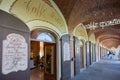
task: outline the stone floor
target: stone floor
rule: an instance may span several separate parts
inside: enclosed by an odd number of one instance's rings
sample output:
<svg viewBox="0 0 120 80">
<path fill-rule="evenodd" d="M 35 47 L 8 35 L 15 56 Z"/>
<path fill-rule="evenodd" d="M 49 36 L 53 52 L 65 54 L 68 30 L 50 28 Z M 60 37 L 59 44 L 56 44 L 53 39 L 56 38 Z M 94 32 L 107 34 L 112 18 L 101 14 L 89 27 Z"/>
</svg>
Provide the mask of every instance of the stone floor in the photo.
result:
<svg viewBox="0 0 120 80">
<path fill-rule="evenodd" d="M 39 68 L 36 68 L 30 71 L 30 80 L 44 80 L 44 71 Z"/>
<path fill-rule="evenodd" d="M 102 60 L 100 61 L 95 63 L 86 69 L 79 73 L 81 74 L 77 75 L 74 79 L 71 80 L 120 80 L 120 61 L 110 60 Z M 38 68 L 36 69 L 31 70 L 31 75 L 30 80 L 44 80 L 44 76 L 43 78 L 44 74 L 44 72 L 42 71 Z"/>
<path fill-rule="evenodd" d="M 75 76 L 77 77 L 71 80 L 120 80 L 120 61 L 110 60 L 102 60 L 99 62 L 97 62 L 92 65 L 88 68 L 80 73 L 78 76 Z"/>
</svg>

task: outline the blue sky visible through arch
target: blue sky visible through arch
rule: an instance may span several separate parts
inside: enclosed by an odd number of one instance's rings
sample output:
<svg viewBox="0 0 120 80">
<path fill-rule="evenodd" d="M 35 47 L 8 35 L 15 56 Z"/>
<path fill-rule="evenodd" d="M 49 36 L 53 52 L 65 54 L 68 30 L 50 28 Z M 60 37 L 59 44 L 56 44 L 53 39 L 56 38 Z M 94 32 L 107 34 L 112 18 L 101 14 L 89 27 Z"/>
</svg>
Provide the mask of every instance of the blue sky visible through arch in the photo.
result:
<svg viewBox="0 0 120 80">
<path fill-rule="evenodd" d="M 51 34 L 46 32 L 43 32 L 41 33 L 37 36 L 38 41 L 39 40 L 44 41 L 55 42 L 54 38 Z"/>
</svg>

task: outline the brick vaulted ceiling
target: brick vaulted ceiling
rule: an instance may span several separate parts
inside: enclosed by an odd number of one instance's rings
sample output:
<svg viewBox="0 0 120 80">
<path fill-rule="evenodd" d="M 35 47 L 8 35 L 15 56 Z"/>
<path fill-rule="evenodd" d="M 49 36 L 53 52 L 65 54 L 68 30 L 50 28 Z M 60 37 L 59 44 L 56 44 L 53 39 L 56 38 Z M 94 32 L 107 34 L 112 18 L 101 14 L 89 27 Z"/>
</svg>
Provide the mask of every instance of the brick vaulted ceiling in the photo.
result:
<svg viewBox="0 0 120 80">
<path fill-rule="evenodd" d="M 83 23 L 85 25 L 91 22 L 96 22 L 109 21 L 115 19 L 120 19 L 120 0 L 54 0 L 58 7 L 59 7 L 65 18 L 70 32 L 71 31 L 75 28 L 73 27 L 77 26 L 79 23 Z M 116 46 L 120 45 L 120 25 L 117 25 L 113 26 L 107 27 L 103 29 L 99 28 L 94 30 L 87 30 L 89 35 L 92 33 L 94 33 L 96 37 L 96 40 L 100 40 L 98 41 L 105 46 L 110 48 L 113 47 L 118 47 Z"/>
</svg>

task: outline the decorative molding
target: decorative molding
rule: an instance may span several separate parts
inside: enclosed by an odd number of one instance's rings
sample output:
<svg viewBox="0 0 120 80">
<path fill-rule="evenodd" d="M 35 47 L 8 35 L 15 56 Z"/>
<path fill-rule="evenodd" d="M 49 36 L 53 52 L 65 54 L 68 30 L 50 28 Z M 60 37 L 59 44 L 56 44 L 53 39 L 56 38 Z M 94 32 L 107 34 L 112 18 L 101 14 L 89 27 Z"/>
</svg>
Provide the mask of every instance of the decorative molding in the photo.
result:
<svg viewBox="0 0 120 80">
<path fill-rule="evenodd" d="M 57 28 L 53 25 L 47 22 L 42 21 L 38 20 L 33 20 L 35 21 L 31 21 L 27 23 L 26 23 L 28 27 L 29 25 L 29 29 L 32 30 L 37 28 L 46 29 L 51 31 L 55 33 L 59 36 L 62 36 L 64 33 L 59 30 L 57 29 L 59 28 Z"/>
<path fill-rule="evenodd" d="M 11 5 L 17 0 L 2 0 L 2 2 L 0 4 L 0 9 L 9 13 L 11 12 L 9 11 L 11 7 Z M 7 3 L 7 4 L 6 5 L 6 3 Z"/>
</svg>

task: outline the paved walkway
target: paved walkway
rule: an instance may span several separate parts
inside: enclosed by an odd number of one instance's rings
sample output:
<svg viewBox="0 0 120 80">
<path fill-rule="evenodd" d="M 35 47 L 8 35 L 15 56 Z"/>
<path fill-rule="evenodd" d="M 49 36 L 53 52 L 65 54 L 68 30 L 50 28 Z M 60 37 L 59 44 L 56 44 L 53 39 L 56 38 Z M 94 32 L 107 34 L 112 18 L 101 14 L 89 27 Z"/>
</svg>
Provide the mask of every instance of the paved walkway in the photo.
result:
<svg viewBox="0 0 120 80">
<path fill-rule="evenodd" d="M 81 75 L 79 75 L 74 79 L 72 80 L 120 80 L 120 61 L 110 60 L 101 60 L 100 62 L 96 62 L 96 63 L 92 65 L 88 68 L 82 72 L 79 74 Z"/>
</svg>

